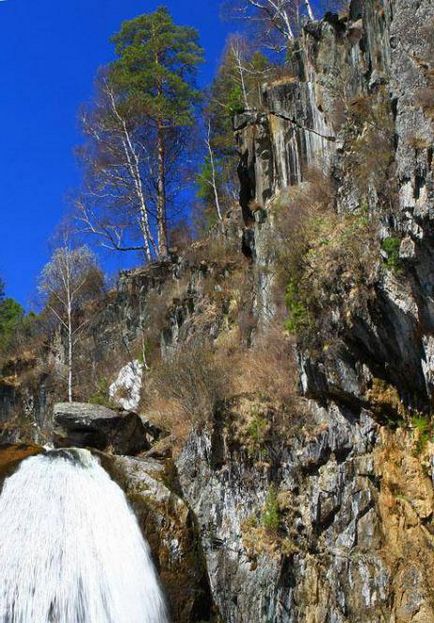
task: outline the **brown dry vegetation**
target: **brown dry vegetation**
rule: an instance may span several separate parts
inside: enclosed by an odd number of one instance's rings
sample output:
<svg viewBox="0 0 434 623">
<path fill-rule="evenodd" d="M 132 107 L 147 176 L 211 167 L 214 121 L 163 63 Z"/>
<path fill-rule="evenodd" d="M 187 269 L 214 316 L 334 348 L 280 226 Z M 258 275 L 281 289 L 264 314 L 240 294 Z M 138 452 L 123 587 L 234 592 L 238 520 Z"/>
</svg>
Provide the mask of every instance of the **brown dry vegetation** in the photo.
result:
<svg viewBox="0 0 434 623">
<path fill-rule="evenodd" d="M 273 415 L 273 425 L 282 432 L 291 422 L 285 420 L 290 410 L 295 411 L 298 407 L 297 387 L 298 377 L 296 370 L 295 355 L 292 339 L 277 324 L 258 338 L 254 345 L 250 348 L 241 345 L 238 331 L 229 331 L 214 342 L 191 342 L 178 349 L 170 358 L 155 365 L 147 374 L 142 403 L 147 418 L 171 434 L 175 447 L 180 447 L 193 428 L 204 427 L 211 423 L 216 412 L 232 408 L 235 400 L 238 404 L 237 412 L 242 410 L 237 398 L 242 396 L 247 400 L 249 416 L 239 420 L 247 437 L 255 435 L 251 416 L 254 411 L 251 400 L 266 404 L 268 413 L 283 415 L 280 419 Z"/>
<path fill-rule="evenodd" d="M 334 195 L 330 180 L 317 172 L 310 181 L 295 188 L 280 196 L 272 206 L 278 250 L 276 261 L 276 299 L 278 303 L 285 297 L 288 314 L 287 328 L 311 345 L 315 344 L 319 333 L 323 342 L 335 335 L 335 331 L 332 310 L 339 314 L 339 323 L 351 323 L 352 315 L 363 312 L 372 294 L 372 287 L 377 279 L 380 256 L 380 248 L 377 236 L 377 223 L 362 209 L 355 213 L 337 214 L 333 204 Z"/>
</svg>

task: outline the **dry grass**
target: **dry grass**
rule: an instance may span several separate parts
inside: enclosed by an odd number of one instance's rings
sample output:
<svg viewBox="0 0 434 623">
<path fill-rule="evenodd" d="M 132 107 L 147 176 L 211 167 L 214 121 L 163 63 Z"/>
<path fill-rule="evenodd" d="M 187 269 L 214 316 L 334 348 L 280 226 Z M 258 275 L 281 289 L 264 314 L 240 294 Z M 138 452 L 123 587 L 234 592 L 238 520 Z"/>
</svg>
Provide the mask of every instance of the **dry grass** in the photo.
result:
<svg viewBox="0 0 434 623">
<path fill-rule="evenodd" d="M 266 332 L 258 337 L 254 345 L 250 348 L 241 349 L 237 362 L 236 373 L 232 380 L 231 390 L 234 395 L 239 394 L 255 392 L 272 401 L 277 405 L 288 404 L 293 400 L 297 392 L 298 376 L 295 355 L 295 346 L 293 337 L 282 330 L 282 323 L 276 321 Z"/>
<path fill-rule="evenodd" d="M 174 353 L 171 358 L 156 365 L 148 376 L 143 392 L 143 403 L 147 413 L 152 417 L 153 421 L 164 429 L 174 434 L 178 438 L 184 438 L 193 427 L 205 426 L 212 418 L 220 402 L 226 398 L 226 393 L 229 371 L 218 359 L 208 345 L 199 343 L 191 343 Z"/>
<path fill-rule="evenodd" d="M 331 310 L 339 310 L 339 325 L 350 323 L 353 314 L 363 312 L 372 294 L 372 287 L 376 280 L 380 261 L 380 248 L 378 240 L 376 222 L 362 209 L 355 213 L 337 214 L 333 205 L 334 194 L 329 180 L 316 171 L 314 181 L 307 182 L 279 197 L 272 208 L 275 223 L 274 236 L 270 242 L 276 249 L 275 299 L 278 306 L 285 300 L 288 313 L 287 329 L 312 344 L 320 335 L 322 340 L 332 336 L 335 331 Z"/>
<path fill-rule="evenodd" d="M 186 250 L 183 257 L 193 266 L 209 266 L 213 265 L 223 268 L 236 262 L 241 257 L 239 246 L 237 241 L 229 239 L 222 235 L 211 236 L 193 243 Z"/>
</svg>

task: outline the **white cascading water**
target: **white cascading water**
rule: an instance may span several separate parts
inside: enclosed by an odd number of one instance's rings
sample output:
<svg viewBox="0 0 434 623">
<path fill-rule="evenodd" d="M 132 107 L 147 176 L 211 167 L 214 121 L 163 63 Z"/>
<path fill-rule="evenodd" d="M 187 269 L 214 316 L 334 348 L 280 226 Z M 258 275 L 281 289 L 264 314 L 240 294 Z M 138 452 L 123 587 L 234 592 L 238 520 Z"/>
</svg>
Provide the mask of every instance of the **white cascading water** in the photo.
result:
<svg viewBox="0 0 434 623">
<path fill-rule="evenodd" d="M 26 459 L 15 473 L 5 481 L 0 497 L 0 623 L 167 623 L 164 602 L 150 556 L 148 545 L 142 537 L 137 521 L 121 489 L 115 484 L 93 456 L 87 450 L 60 450 Z"/>
</svg>

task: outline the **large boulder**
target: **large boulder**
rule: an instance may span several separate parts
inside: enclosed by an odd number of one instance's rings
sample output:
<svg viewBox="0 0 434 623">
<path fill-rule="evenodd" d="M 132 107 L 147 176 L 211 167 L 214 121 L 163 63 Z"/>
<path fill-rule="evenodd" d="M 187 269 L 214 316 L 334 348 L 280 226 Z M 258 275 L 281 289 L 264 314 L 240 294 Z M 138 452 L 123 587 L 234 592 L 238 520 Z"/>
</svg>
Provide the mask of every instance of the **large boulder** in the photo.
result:
<svg viewBox="0 0 434 623">
<path fill-rule="evenodd" d="M 53 417 L 55 423 L 54 442 L 57 447 L 65 447 L 70 446 L 95 448 L 101 450 L 110 450 L 117 454 L 133 455 L 145 450 L 149 449 L 152 432 L 136 413 L 120 410 L 113 410 L 103 406 L 86 403 L 71 402 L 54 404 Z"/>
</svg>

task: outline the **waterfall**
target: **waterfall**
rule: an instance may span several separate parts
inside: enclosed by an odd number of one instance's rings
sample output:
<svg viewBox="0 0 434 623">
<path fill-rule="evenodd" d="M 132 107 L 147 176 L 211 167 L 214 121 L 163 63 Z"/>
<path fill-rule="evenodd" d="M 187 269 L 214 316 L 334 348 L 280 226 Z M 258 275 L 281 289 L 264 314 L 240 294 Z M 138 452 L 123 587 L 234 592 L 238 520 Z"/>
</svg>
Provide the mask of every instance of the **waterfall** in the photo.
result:
<svg viewBox="0 0 434 623">
<path fill-rule="evenodd" d="M 115 484 L 93 456 L 87 450 L 58 450 L 24 460 L 14 474 L 5 481 L 0 497 L 0 623 L 166 623 L 165 606 L 152 563 L 148 546 L 142 536 L 136 519 L 121 489 Z"/>
</svg>

